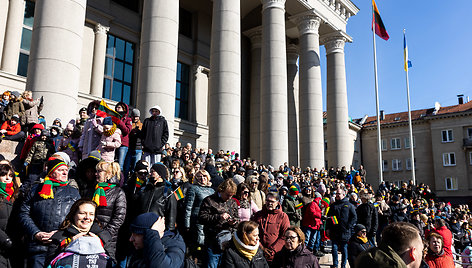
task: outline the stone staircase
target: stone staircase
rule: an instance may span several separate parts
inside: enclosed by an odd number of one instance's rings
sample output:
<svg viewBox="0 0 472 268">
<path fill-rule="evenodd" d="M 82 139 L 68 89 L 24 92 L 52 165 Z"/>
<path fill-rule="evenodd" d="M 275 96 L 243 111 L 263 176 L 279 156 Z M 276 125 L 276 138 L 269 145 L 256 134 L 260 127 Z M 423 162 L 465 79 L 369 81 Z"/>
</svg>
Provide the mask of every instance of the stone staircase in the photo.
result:
<svg viewBox="0 0 472 268">
<path fill-rule="evenodd" d="M 0 144 L 0 155 L 2 155 L 6 160 L 10 160 L 15 168 L 21 166 L 21 164 L 19 158 L 24 142 L 19 142 L 6 140 L 2 140 Z"/>
</svg>

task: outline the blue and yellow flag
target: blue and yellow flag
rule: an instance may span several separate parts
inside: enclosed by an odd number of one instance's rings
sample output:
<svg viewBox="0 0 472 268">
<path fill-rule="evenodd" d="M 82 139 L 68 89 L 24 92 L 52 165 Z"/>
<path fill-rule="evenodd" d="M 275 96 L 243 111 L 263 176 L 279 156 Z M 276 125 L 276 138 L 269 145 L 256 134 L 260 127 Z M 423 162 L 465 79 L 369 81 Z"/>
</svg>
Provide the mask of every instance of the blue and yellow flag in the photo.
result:
<svg viewBox="0 0 472 268">
<path fill-rule="evenodd" d="M 408 68 L 412 67 L 412 64 L 408 57 L 408 49 L 406 39 L 406 35 L 404 30 L 404 69 L 406 72 Z"/>
</svg>

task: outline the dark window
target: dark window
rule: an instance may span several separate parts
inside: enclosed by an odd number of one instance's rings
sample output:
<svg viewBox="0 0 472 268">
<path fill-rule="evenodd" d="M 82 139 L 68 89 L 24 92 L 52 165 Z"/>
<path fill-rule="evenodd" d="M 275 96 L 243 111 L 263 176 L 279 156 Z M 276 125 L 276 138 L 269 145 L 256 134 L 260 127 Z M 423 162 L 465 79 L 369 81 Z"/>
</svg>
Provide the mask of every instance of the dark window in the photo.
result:
<svg viewBox="0 0 472 268">
<path fill-rule="evenodd" d="M 188 120 L 188 104 L 189 86 L 189 82 L 190 70 L 189 65 L 184 64 L 178 61 L 177 66 L 176 92 L 175 105 L 175 117 L 182 118 L 180 119 Z"/>
<path fill-rule="evenodd" d="M 137 12 L 139 11 L 139 0 L 111 0 L 114 2 L 131 10 Z"/>
<path fill-rule="evenodd" d="M 18 64 L 17 74 L 26 77 L 27 75 L 28 62 L 29 58 L 31 42 L 32 34 L 32 30 L 34 18 L 34 13 L 35 3 L 28 0 L 25 4 L 24 18 L 23 22 L 22 35 L 20 47 L 19 63 Z"/>
<path fill-rule="evenodd" d="M 116 101 L 121 101 L 130 104 L 131 96 L 131 92 L 133 88 L 134 59 L 135 45 L 118 37 L 108 34 L 104 75 L 104 82 L 103 97 L 109 99 Z"/>
<path fill-rule="evenodd" d="M 179 33 L 187 37 L 192 38 L 192 13 L 184 9 L 180 8 L 179 13 Z"/>
</svg>

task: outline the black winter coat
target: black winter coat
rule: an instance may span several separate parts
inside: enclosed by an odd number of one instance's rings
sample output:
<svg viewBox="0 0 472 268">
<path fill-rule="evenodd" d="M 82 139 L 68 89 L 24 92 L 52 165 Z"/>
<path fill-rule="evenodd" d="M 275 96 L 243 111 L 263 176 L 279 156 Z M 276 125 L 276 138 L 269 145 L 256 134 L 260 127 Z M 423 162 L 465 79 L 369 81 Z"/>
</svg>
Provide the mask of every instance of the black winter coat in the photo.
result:
<svg viewBox="0 0 472 268">
<path fill-rule="evenodd" d="M 327 222 L 327 227 L 330 231 L 330 236 L 332 241 L 337 241 L 346 242 L 350 240 L 351 234 L 351 230 L 357 222 L 357 216 L 356 211 L 354 207 L 347 198 L 335 202 L 329 207 L 328 218 L 336 216 L 338 224 L 333 224 L 329 218 Z"/>
<path fill-rule="evenodd" d="M 162 153 L 162 148 L 166 143 L 169 137 L 168 125 L 166 119 L 162 116 L 155 117 L 151 117 L 144 120 L 143 125 L 141 132 L 141 136 L 143 148 L 143 152 L 151 153 L 155 154 L 158 153 Z"/>
<path fill-rule="evenodd" d="M 369 237 L 373 237 L 376 235 L 378 228 L 378 214 L 377 209 L 372 203 L 368 202 L 358 206 L 357 210 L 356 210 L 358 221 L 357 223 L 360 224 L 364 225 L 366 228 L 368 238 Z"/>
<path fill-rule="evenodd" d="M 42 189 L 43 184 L 37 184 L 32 187 L 30 192 L 26 195 L 23 203 L 20 208 L 19 217 L 26 235 L 28 253 L 47 253 L 47 246 L 42 244 L 34 238 L 34 235 L 39 232 L 50 232 L 58 229 L 61 224 L 70 210 L 72 204 L 80 198 L 78 190 L 70 186 L 56 187 L 53 188 L 54 195 L 54 199 L 45 199 L 39 196 L 38 192 Z"/>
<path fill-rule="evenodd" d="M 364 243 L 363 241 L 356 237 L 355 233 L 351 238 L 348 245 L 348 259 L 349 265 L 350 267 L 354 267 L 355 261 L 358 256 L 364 251 L 372 247 L 369 242 Z"/>
<path fill-rule="evenodd" d="M 281 251 L 276 254 L 272 263 L 270 267 L 277 268 L 319 268 L 320 266 L 317 258 L 304 246 L 304 240 L 301 245 L 293 251 L 289 251 L 284 247 Z"/>
<path fill-rule="evenodd" d="M 239 252 L 234 244 L 234 240 L 228 249 L 224 253 L 222 257 L 220 267 L 229 268 L 267 268 L 269 267 L 267 262 L 260 247 L 258 248 L 257 253 L 253 256 L 252 261 L 248 259 Z"/>
<path fill-rule="evenodd" d="M 220 175 L 219 175 L 215 166 L 209 164 L 205 164 L 205 169 L 209 174 L 211 178 L 212 187 L 216 192 L 218 187 L 224 180 Z"/>
<path fill-rule="evenodd" d="M 126 214 L 126 209 L 127 205 L 126 196 L 123 190 L 122 190 L 118 185 L 114 187 L 105 191 L 107 203 L 107 206 L 101 206 L 97 207 L 96 212 L 96 218 L 101 224 L 104 230 L 109 232 L 111 238 L 107 246 L 108 255 L 114 259 L 115 259 L 115 255 L 118 232 L 121 226 L 124 222 Z M 118 183 L 114 177 L 111 183 Z"/>
<path fill-rule="evenodd" d="M 0 267 L 11 267 L 8 258 L 10 256 L 9 251 L 12 247 L 12 242 L 8 234 L 7 227 L 8 227 L 10 215 L 12 211 L 13 204 L 5 199 L 2 199 L 0 205 Z"/>
<path fill-rule="evenodd" d="M 175 226 L 177 214 L 177 201 L 175 197 L 172 193 L 172 189 L 170 185 L 166 185 L 166 182 L 159 182 L 154 185 L 152 182 L 148 182 L 143 191 L 140 192 L 137 198 L 136 205 L 136 216 L 143 213 L 149 212 L 153 212 L 161 216 L 165 217 L 166 225 L 166 230 L 175 231 Z"/>
</svg>

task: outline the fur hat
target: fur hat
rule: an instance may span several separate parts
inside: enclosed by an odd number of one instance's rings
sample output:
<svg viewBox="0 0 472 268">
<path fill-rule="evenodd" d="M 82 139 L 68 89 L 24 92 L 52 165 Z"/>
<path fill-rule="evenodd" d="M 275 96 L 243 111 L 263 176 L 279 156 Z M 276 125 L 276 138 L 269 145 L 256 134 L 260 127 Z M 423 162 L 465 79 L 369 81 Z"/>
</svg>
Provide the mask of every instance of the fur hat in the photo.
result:
<svg viewBox="0 0 472 268">
<path fill-rule="evenodd" d="M 152 212 L 148 212 L 140 215 L 136 217 L 130 226 L 130 230 L 132 233 L 139 234 L 144 234 L 146 230 L 151 228 L 153 224 L 157 221 L 159 217 L 156 213 Z"/>
</svg>

